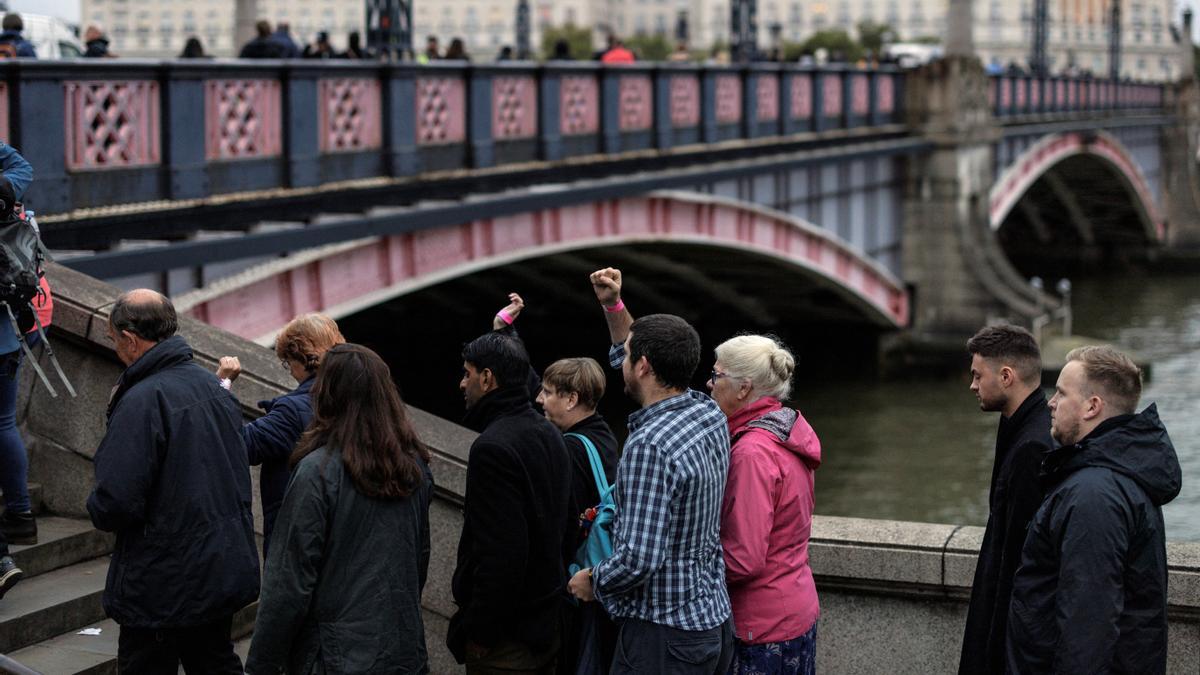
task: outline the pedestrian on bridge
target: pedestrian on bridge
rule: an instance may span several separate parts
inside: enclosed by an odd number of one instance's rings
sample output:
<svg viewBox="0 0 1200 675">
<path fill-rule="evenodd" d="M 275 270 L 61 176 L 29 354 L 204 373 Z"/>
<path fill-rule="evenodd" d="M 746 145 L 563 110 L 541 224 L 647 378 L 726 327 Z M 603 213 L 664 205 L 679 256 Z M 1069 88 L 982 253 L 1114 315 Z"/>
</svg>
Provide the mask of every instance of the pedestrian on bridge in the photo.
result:
<svg viewBox="0 0 1200 675">
<path fill-rule="evenodd" d="M 502 673 L 554 674 L 561 639 L 560 623 L 565 577 L 563 562 L 569 547 L 563 544 L 568 525 L 569 461 L 561 433 L 533 409 L 529 386 L 530 360 L 520 340 L 493 330 L 468 343 L 463 350 L 463 376 L 460 383 L 467 409 L 464 424 L 479 433 L 468 454 L 463 524 L 452 586 L 458 609 L 450 621 L 446 645 L 470 675 Z"/>
<path fill-rule="evenodd" d="M 315 420 L 291 458 L 294 474 L 282 505 L 264 577 L 263 590 L 245 671 L 252 674 L 367 673 L 423 674 L 429 672 L 420 603 L 430 556 L 429 508 L 433 492 L 429 450 L 418 438 L 386 364 L 374 351 L 360 345 L 340 344 L 327 351 L 312 387 Z"/>
<path fill-rule="evenodd" d="M 263 514 L 263 558 L 267 558 L 275 521 L 291 475 L 288 462 L 301 436 L 313 418 L 311 389 L 323 356 L 330 348 L 346 342 L 336 323 L 328 317 L 317 313 L 308 313 L 295 318 L 282 329 L 275 340 L 275 353 L 282 365 L 299 384 L 294 390 L 272 400 L 258 402 L 258 407 L 266 412 L 263 416 L 243 426 L 241 430 L 251 466 L 260 465 L 260 496 Z M 240 359 L 227 356 L 220 359 L 217 374 L 224 387 L 230 388 L 241 372 Z"/>
<path fill-rule="evenodd" d="M 259 595 L 259 569 L 251 509 L 251 487 L 245 447 L 239 432 L 243 420 L 237 402 L 211 373 L 194 362 L 191 347 L 177 332 L 176 312 L 169 299 L 152 290 L 138 289 L 119 296 L 111 309 L 107 330 L 119 360 L 126 366 L 109 399 L 107 431 L 94 456 L 95 485 L 86 506 L 96 529 L 116 533 L 116 543 L 102 600 L 105 612 L 121 626 L 118 644 L 118 670 L 127 673 L 175 674 L 181 663 L 187 674 L 237 674 L 243 671 L 230 639 L 232 616 Z"/>
<path fill-rule="evenodd" d="M 1042 461 L 1054 445 L 1050 432 L 1050 413 L 1041 389 L 1042 362 L 1040 350 L 1033 335 L 1023 328 L 1010 325 L 984 327 L 967 342 L 967 351 L 971 356 L 971 391 L 977 396 L 982 412 L 1000 412 L 988 505 L 989 513 L 986 529 L 976 565 L 959 666 L 960 675 L 1002 675 L 1005 671 L 1005 649 L 1012 584 L 1029 524 L 1041 503 L 1043 495 L 1038 476 Z"/>
<path fill-rule="evenodd" d="M 711 395 L 727 418 L 732 445 L 722 507 L 721 534 L 728 591 L 732 607 L 735 639 L 730 675 L 811 675 L 815 673 L 816 637 L 819 603 L 807 553 L 814 506 L 814 473 L 821 460 L 821 444 L 814 430 L 798 411 L 782 405 L 790 393 L 796 358 L 776 338 L 760 335 L 740 335 L 721 343 L 715 350 L 715 361 L 708 383 Z"/>
<path fill-rule="evenodd" d="M 700 675 L 726 672 L 732 657 L 732 625 L 720 539 L 721 506 L 730 455 L 727 420 L 713 399 L 688 387 L 700 359 L 700 337 L 680 316 L 652 314 L 634 321 L 621 298 L 622 278 L 619 270 L 607 268 L 592 273 L 590 281 L 604 311 L 611 341 L 610 366 L 621 369 L 627 394 L 642 407 L 629 417 L 629 435 L 618 467 L 615 497 L 617 511 L 611 556 L 571 577 L 568 589 L 583 602 L 599 600 L 619 624 L 618 646 L 610 673 L 693 673 Z"/>
<path fill-rule="evenodd" d="M 1008 621 L 1007 660 L 1010 673 L 1165 673 L 1167 661 L 1167 566 L 1162 506 L 1177 497 L 1183 483 L 1178 457 L 1154 404 L 1136 414 L 1142 388 L 1141 371 L 1128 356 L 1108 346 L 1088 346 L 1070 351 L 1050 402 L 1052 438 L 1062 445 L 1048 454 L 1040 472 L 1048 494 L 1030 524 L 1014 580 Z"/>
</svg>

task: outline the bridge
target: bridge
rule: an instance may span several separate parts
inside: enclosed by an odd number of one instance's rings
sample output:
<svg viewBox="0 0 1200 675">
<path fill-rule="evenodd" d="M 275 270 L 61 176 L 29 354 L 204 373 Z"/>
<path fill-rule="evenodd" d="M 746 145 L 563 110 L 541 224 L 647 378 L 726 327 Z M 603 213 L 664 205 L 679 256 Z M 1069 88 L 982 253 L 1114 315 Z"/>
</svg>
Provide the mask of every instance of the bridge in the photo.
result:
<svg viewBox="0 0 1200 675">
<path fill-rule="evenodd" d="M 613 67 L 575 63 L 497 65 L 245 62 L 9 63 L 0 101 L 0 133 L 35 163 L 36 179 L 26 201 L 38 212 L 44 239 L 66 265 L 123 286 L 151 286 L 169 293 L 194 316 L 251 339 L 266 340 L 295 312 L 321 310 L 341 318 L 470 276 L 478 288 L 499 269 L 549 288 L 588 264 L 620 259 L 658 287 L 651 307 L 704 318 L 669 301 L 671 288 L 702 288 L 714 298 L 708 309 L 742 315 L 751 328 L 772 327 L 782 314 L 882 334 L 899 331 L 920 341 L 958 338 L 991 317 L 1026 322 L 1057 301 L 1028 286 L 1030 275 L 1062 276 L 1112 260 L 1142 260 L 1200 237 L 1195 185 L 1192 86 L 1060 77 L 987 76 L 970 60 L 947 59 L 917 71 L 877 68 L 653 64 Z M 578 295 L 558 293 L 542 299 L 557 312 L 576 313 Z"/>
</svg>

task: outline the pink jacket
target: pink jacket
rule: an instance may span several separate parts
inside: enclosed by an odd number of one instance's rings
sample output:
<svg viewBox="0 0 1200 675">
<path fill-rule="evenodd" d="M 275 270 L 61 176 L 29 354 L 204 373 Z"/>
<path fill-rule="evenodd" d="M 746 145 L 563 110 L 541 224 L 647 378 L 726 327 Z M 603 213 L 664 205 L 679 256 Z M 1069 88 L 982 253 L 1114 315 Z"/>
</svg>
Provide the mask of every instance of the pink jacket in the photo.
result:
<svg viewBox="0 0 1200 675">
<path fill-rule="evenodd" d="M 800 636 L 811 628 L 819 616 L 818 598 L 807 555 L 814 502 L 814 470 L 820 465 L 820 443 L 813 429 L 797 411 L 784 408 L 776 398 L 763 397 L 734 414 L 728 420 L 733 442 L 727 483 L 723 501 L 721 536 L 736 637 L 745 643 L 756 644 L 786 641 Z"/>
</svg>

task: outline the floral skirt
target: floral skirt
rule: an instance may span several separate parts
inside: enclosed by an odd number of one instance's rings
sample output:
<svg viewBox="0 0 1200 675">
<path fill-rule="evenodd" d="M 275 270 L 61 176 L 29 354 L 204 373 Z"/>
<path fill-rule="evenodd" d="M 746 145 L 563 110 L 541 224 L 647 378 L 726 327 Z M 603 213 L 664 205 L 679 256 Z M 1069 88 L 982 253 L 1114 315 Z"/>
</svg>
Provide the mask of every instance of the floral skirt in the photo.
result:
<svg viewBox="0 0 1200 675">
<path fill-rule="evenodd" d="M 747 644 L 735 639 L 734 656 L 729 671 L 729 675 L 815 675 L 816 634 L 817 626 L 815 622 L 811 629 L 803 635 L 788 641 L 760 644 Z"/>
</svg>

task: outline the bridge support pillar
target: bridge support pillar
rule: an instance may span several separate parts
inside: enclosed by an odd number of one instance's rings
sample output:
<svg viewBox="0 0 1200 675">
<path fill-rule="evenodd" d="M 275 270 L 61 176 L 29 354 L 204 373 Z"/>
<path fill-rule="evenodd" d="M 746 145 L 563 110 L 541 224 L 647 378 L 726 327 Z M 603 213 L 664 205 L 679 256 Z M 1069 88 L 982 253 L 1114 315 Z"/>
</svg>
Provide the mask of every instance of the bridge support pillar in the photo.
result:
<svg viewBox="0 0 1200 675">
<path fill-rule="evenodd" d="M 1166 243 L 1173 248 L 1200 248 L 1200 130 L 1200 83 L 1189 73 L 1174 89 L 1175 124 L 1164 128 L 1162 136 L 1162 167 L 1167 224 L 1166 231 Z"/>
<path fill-rule="evenodd" d="M 990 320 L 1000 318 L 1024 324 L 1039 311 L 1037 296 L 1009 264 L 994 237 L 989 224 L 989 192 L 994 179 L 992 149 L 1001 132 L 988 111 L 987 78 L 978 60 L 972 56 L 948 57 L 911 74 L 906 87 L 909 122 L 935 144 L 930 153 L 908 159 L 902 252 L 903 275 L 912 291 L 911 337 L 925 345 L 942 345 L 961 352 L 962 340 Z"/>
</svg>

